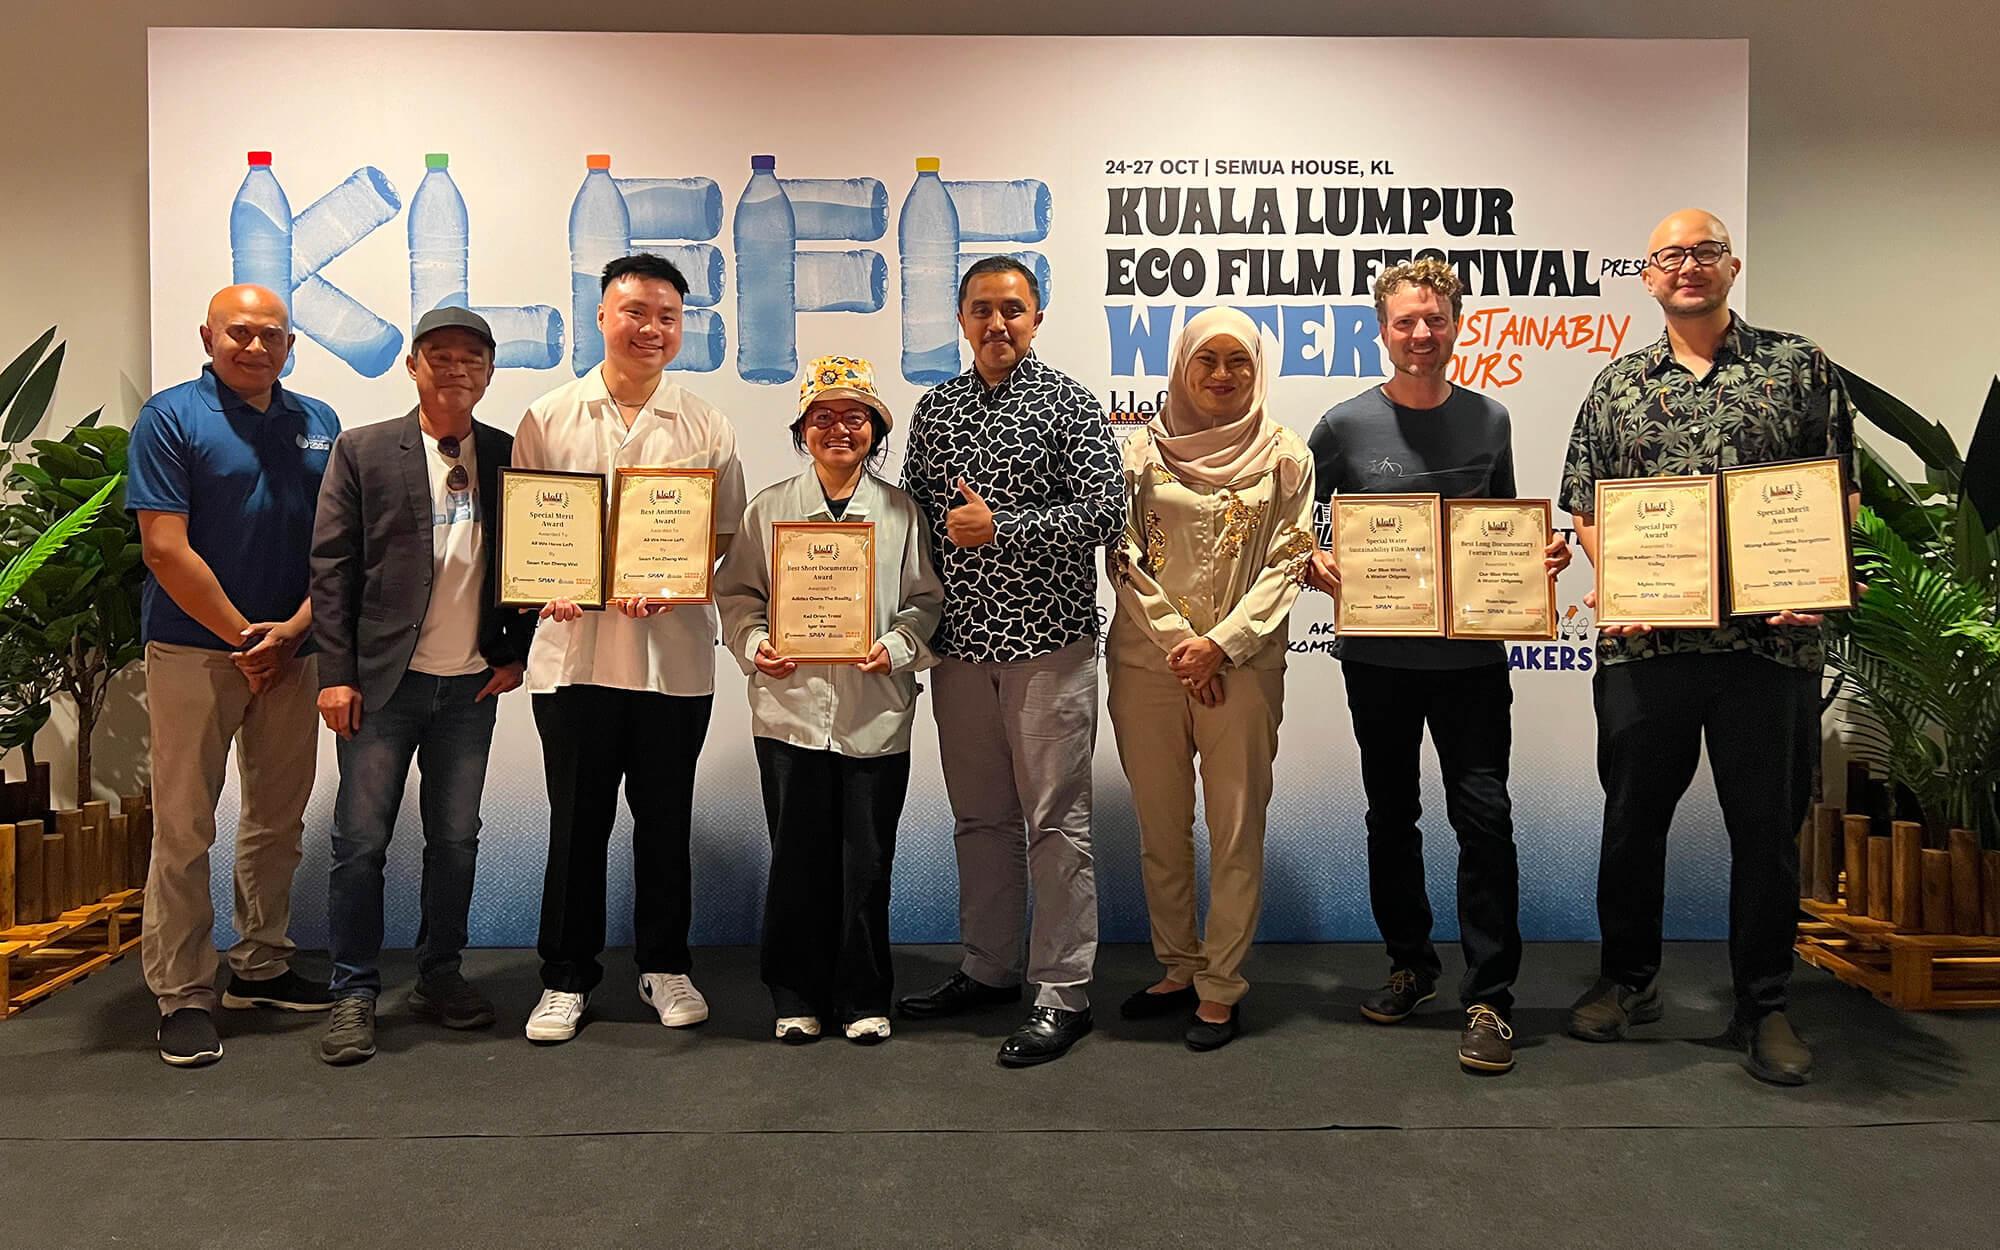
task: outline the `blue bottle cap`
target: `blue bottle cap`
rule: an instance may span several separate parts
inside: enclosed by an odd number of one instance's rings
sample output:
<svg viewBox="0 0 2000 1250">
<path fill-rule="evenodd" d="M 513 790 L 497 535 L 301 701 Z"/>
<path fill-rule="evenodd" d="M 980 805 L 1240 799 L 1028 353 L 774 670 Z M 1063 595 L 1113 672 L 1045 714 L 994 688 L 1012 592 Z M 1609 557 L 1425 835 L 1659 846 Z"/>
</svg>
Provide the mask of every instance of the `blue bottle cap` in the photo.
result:
<svg viewBox="0 0 2000 1250">
<path fill-rule="evenodd" d="M 776 158 L 772 155 L 752 155 L 751 160 L 751 167 L 753 172 L 771 172 L 775 170 Z"/>
</svg>

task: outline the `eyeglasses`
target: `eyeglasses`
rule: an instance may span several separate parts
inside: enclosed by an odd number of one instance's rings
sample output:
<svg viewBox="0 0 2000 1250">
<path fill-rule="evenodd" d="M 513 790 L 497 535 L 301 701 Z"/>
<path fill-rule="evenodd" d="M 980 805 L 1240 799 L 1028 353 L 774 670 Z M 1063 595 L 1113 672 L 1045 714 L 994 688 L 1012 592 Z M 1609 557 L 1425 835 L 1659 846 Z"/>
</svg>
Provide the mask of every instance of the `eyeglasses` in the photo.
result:
<svg viewBox="0 0 2000 1250">
<path fill-rule="evenodd" d="M 458 462 L 461 452 L 460 440 L 455 436 L 444 436 L 438 440 L 437 445 L 439 453 L 453 462 L 445 480 L 446 488 L 455 493 L 467 491 L 469 484 L 469 474 L 464 465 Z"/>
<path fill-rule="evenodd" d="M 1728 243 L 1710 240 L 1689 247 L 1673 246 L 1662 248 L 1650 254 L 1649 260 L 1662 271 L 1673 272 L 1680 269 L 1687 258 L 1692 257 L 1698 267 L 1713 267 L 1725 256 L 1731 254 Z"/>
<path fill-rule="evenodd" d="M 815 429 L 824 430 L 829 429 L 837 424 L 849 431 L 857 431 L 870 424 L 870 414 L 866 412 L 839 413 L 829 410 L 822 409 L 810 412 L 805 419 Z"/>
</svg>

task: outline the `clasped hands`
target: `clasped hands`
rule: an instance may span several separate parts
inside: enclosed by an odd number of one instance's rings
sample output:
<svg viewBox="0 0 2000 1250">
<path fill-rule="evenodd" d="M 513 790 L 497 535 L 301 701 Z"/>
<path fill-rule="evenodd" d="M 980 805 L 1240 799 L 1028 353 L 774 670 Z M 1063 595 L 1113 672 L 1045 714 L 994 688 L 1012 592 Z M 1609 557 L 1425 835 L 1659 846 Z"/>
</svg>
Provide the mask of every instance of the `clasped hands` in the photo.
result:
<svg viewBox="0 0 2000 1250">
<path fill-rule="evenodd" d="M 1229 657 L 1220 646 L 1204 635 L 1178 642 L 1168 653 L 1167 660 L 1169 669 L 1189 695 L 1204 706 L 1213 707 L 1221 704 L 1224 697 L 1221 669 Z"/>
<path fill-rule="evenodd" d="M 249 623 L 241 632 L 242 648 L 231 652 L 231 660 L 247 679 L 252 695 L 264 693 L 275 685 L 285 664 L 291 661 L 306 639 L 311 626 L 288 620 Z"/>
</svg>

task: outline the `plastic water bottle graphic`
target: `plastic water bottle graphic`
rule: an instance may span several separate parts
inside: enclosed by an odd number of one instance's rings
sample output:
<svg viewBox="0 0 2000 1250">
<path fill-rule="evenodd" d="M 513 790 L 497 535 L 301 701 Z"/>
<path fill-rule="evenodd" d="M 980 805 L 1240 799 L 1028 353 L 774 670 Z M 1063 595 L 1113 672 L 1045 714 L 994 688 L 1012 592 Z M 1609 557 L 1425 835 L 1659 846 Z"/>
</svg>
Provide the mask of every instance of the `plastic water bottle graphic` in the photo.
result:
<svg viewBox="0 0 2000 1250">
<path fill-rule="evenodd" d="M 1041 253 L 1026 250 L 1013 252 L 972 252 L 960 253 L 958 257 L 958 274 L 961 279 L 972 266 L 980 261 L 999 256 L 1005 256 L 1015 260 L 1027 267 L 1034 276 L 1037 289 L 1040 294 L 1040 306 L 1045 309 L 1053 303 L 1053 291 L 1049 262 Z M 1189 318 L 1194 313 L 1186 313 Z"/>
<path fill-rule="evenodd" d="M 407 225 L 411 269 L 412 325 L 433 309 L 445 306 L 470 307 L 468 291 L 468 215 L 464 200 L 450 174 L 448 153 L 426 154 L 426 174 L 411 199 Z"/>
<path fill-rule="evenodd" d="M 958 271 L 959 224 L 952 197 L 939 177 L 940 161 L 934 157 L 919 157 L 916 162 L 916 178 L 904 202 L 899 219 L 902 302 L 902 373 L 908 382 L 927 385 L 943 382 L 960 372 L 955 306 Z"/>
<path fill-rule="evenodd" d="M 797 372 L 795 332 L 795 265 L 797 234 L 792 207 L 775 174 L 775 157 L 760 154 L 751 158 L 752 175 L 737 206 L 734 222 L 737 281 L 737 372 L 748 381 L 771 384 L 790 381 Z"/>
<path fill-rule="evenodd" d="M 887 280 L 886 262 L 880 253 L 872 250 L 852 250 L 836 252 L 799 251 L 796 256 L 795 285 L 796 309 L 800 312 L 846 312 L 867 313 L 879 311 L 885 303 Z"/>
<path fill-rule="evenodd" d="M 469 299 L 469 216 L 463 196 L 450 174 L 448 153 L 426 155 L 426 175 L 411 198 L 407 224 L 411 266 L 412 326 L 432 309 L 448 305 L 471 308 L 487 320 L 496 340 L 495 367 L 549 369 L 561 362 L 562 326 L 560 313 L 551 306 L 473 306 Z"/>
<path fill-rule="evenodd" d="M 317 274 L 308 277 L 294 289 L 292 310 L 295 327 L 367 377 L 379 377 L 396 364 L 402 353 L 403 333 Z"/>
<path fill-rule="evenodd" d="M 249 169 L 233 201 L 230 218 L 233 283 L 252 283 L 266 287 L 290 304 L 292 284 L 292 213 L 286 194 L 271 170 L 272 157 L 269 151 L 251 151 L 247 155 Z"/>
<path fill-rule="evenodd" d="M 572 367 L 579 376 L 603 359 L 605 345 L 595 317 L 600 300 L 600 279 L 605 264 L 630 252 L 632 225 L 625 198 L 609 173 L 610 156 L 594 153 L 586 157 L 587 173 L 573 203 L 569 221 L 572 285 Z"/>
<path fill-rule="evenodd" d="M 317 272 L 372 231 L 393 219 L 402 208 L 400 197 L 383 171 L 373 167 L 362 167 L 297 214 L 292 226 L 292 282 L 296 285 Z"/>
<path fill-rule="evenodd" d="M 960 242 L 1039 242 L 1047 237 L 1051 219 L 1051 195 L 1045 182 L 1032 179 L 1006 181 L 946 181 L 957 214 Z"/>
<path fill-rule="evenodd" d="M 782 184 L 792 204 L 797 234 L 800 239 L 873 241 L 886 233 L 888 199 L 885 186 L 876 178 L 849 179 L 782 179 Z"/>
<path fill-rule="evenodd" d="M 699 240 L 712 239 L 721 231 L 722 201 L 720 186 L 709 178 L 668 178 L 658 179 L 616 178 L 612 180 L 625 200 L 632 238 L 650 240 L 681 239 Z"/>
</svg>

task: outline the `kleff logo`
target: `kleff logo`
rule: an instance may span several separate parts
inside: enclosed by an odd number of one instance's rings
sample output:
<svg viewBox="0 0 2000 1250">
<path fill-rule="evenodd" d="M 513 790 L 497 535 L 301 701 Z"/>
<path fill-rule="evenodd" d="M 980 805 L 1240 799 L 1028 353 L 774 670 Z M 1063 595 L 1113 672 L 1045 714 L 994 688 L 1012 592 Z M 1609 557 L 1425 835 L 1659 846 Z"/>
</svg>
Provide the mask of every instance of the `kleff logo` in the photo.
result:
<svg viewBox="0 0 2000 1250">
<path fill-rule="evenodd" d="M 1766 503 L 1795 501 L 1800 493 L 1797 481 L 1786 481 L 1777 483 L 1765 483 L 1761 489 L 1762 500 Z"/>
<path fill-rule="evenodd" d="M 809 559 L 824 559 L 836 557 L 838 553 L 838 545 L 829 541 L 824 543 L 813 543 L 808 545 L 807 554 Z"/>
<path fill-rule="evenodd" d="M 1386 533 L 1391 534 L 1399 534 L 1403 528 L 1403 520 L 1400 516 L 1392 515 L 1370 517 L 1368 524 L 1368 532 L 1370 536 L 1378 536 Z"/>
<path fill-rule="evenodd" d="M 677 504 L 681 496 L 680 488 L 671 488 L 657 487 L 652 490 L 650 498 L 653 504 Z"/>
<path fill-rule="evenodd" d="M 544 489 L 538 492 L 536 498 L 538 504 L 556 506 L 567 506 L 567 491 Z"/>
<path fill-rule="evenodd" d="M 1660 500 L 1641 500 L 1639 506 L 1639 516 L 1643 519 L 1653 517 L 1671 517 L 1676 509 L 1674 503 L 1670 498 Z"/>
<path fill-rule="evenodd" d="M 1490 538 L 1502 538 L 1511 537 L 1515 529 L 1515 524 L 1511 519 L 1499 518 L 1489 518 L 1483 522 L 1483 533 Z"/>
</svg>

